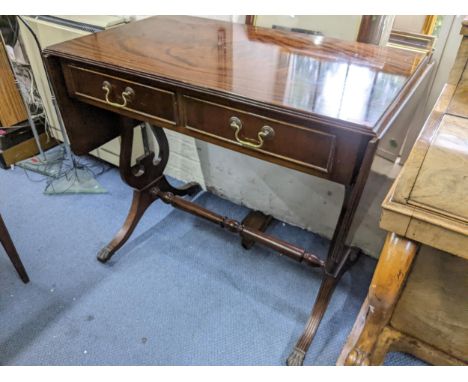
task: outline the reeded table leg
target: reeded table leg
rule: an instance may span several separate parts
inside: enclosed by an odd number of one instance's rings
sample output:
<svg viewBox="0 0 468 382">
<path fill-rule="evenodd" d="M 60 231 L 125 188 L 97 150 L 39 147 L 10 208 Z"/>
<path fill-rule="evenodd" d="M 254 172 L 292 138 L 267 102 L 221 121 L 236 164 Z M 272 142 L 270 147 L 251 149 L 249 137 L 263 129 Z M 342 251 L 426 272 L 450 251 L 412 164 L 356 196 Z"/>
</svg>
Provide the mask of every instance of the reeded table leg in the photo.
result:
<svg viewBox="0 0 468 382">
<path fill-rule="evenodd" d="M 357 248 L 348 248 L 342 262 L 337 270 L 336 274 L 330 274 L 325 272 L 310 316 L 306 324 L 306 327 L 286 362 L 288 366 L 302 366 L 306 354 L 314 338 L 319 326 L 328 306 L 336 286 L 342 276 L 350 266 L 352 266 L 357 260 L 360 254 L 360 250 Z"/>
<path fill-rule="evenodd" d="M 370 171 L 375 151 L 378 143 L 378 139 L 373 139 L 368 144 L 361 166 L 357 175 L 353 183 L 345 188 L 345 196 L 333 237 L 328 251 L 325 269 L 325 274 L 313 308 L 303 333 L 286 362 L 287 366 L 298 366 L 302 365 L 308 349 L 316 333 L 325 312 L 327 308 L 336 285 L 340 278 L 347 269 L 356 262 L 360 252 L 358 248 L 354 248 L 346 247 L 345 243 L 352 223 L 355 211 L 358 205 L 367 179 Z"/>
<path fill-rule="evenodd" d="M 303 333 L 299 339 L 293 351 L 287 359 L 287 366 L 302 366 L 306 354 L 314 337 L 328 305 L 336 285 L 337 279 L 329 275 L 324 275 L 323 279 L 310 316 L 306 325 L 306 327 Z"/>
<path fill-rule="evenodd" d="M 15 247 L 13 241 L 12 241 L 6 226 L 0 214 L 0 241 L 17 272 L 21 279 L 25 283 L 29 283 L 29 278 Z"/>
</svg>

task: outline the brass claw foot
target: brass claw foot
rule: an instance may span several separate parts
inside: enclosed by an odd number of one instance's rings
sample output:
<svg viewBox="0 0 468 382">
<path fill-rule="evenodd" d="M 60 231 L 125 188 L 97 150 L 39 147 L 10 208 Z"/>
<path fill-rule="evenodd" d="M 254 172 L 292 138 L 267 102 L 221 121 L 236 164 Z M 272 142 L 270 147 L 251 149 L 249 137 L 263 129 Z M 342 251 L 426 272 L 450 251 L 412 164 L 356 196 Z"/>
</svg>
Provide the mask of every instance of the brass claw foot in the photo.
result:
<svg viewBox="0 0 468 382">
<path fill-rule="evenodd" d="M 305 356 L 306 353 L 302 350 L 296 347 L 295 347 L 291 354 L 289 356 L 286 362 L 287 366 L 302 366 Z"/>
<path fill-rule="evenodd" d="M 97 255 L 97 260 L 98 260 L 103 263 L 106 263 L 112 256 L 111 249 L 107 246 L 106 246 L 100 250 Z"/>
</svg>

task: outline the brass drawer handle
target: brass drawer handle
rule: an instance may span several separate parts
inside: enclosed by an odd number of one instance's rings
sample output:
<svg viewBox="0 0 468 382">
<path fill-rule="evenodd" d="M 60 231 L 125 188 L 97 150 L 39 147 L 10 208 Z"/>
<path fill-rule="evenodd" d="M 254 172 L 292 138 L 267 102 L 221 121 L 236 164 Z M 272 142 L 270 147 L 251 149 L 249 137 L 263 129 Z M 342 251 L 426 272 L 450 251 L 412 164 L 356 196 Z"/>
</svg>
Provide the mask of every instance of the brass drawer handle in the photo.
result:
<svg viewBox="0 0 468 382">
<path fill-rule="evenodd" d="M 260 130 L 257 135 L 258 141 L 249 138 L 245 138 L 244 140 L 239 137 L 239 134 L 242 128 L 242 121 L 237 117 L 234 116 L 230 118 L 229 123 L 230 127 L 235 130 L 235 137 L 237 142 L 238 142 L 243 146 L 253 148 L 260 148 L 264 145 L 264 140 L 271 139 L 274 137 L 275 133 L 274 129 L 267 125 L 263 126 Z"/>
<path fill-rule="evenodd" d="M 124 92 L 122 92 L 121 96 L 123 100 L 122 104 L 114 102 L 112 102 L 109 98 L 112 86 L 108 81 L 104 81 L 102 87 L 102 89 L 106 92 L 105 95 L 105 99 L 108 104 L 119 108 L 125 108 L 135 95 L 135 94 L 134 90 L 130 87 L 126 87 Z"/>
</svg>

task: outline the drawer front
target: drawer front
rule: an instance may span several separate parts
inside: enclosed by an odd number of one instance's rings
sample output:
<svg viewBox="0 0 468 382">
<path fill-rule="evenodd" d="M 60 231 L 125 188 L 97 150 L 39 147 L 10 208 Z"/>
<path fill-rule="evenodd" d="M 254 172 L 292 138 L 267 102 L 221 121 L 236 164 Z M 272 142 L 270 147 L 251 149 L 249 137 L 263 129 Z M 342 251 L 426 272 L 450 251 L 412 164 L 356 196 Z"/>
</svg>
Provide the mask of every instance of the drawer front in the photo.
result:
<svg viewBox="0 0 468 382">
<path fill-rule="evenodd" d="M 236 108 L 227 106 L 185 95 L 183 96 L 185 113 L 185 128 L 202 136 L 232 144 L 236 147 L 241 146 L 262 155 L 253 155 L 267 160 L 274 158 L 300 166 L 309 168 L 327 174 L 331 174 L 335 153 L 336 139 L 334 135 L 310 128 L 288 123 L 253 113 L 242 111 Z"/>
<path fill-rule="evenodd" d="M 150 120 L 157 122 L 162 122 L 163 125 L 175 125 L 177 120 L 176 117 L 176 100 L 175 93 L 170 91 L 147 85 L 101 72 L 98 70 L 77 66 L 73 64 L 65 64 L 63 68 L 68 92 L 72 96 L 78 98 L 82 101 L 139 119 Z"/>
</svg>

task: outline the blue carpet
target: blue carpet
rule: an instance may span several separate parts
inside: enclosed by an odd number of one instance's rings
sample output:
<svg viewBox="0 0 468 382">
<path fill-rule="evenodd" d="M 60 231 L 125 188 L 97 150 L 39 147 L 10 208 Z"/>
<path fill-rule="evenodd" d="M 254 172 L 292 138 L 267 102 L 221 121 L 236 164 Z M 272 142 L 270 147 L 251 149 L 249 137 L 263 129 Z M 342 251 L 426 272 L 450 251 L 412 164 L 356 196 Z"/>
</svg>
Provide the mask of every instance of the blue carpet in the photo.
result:
<svg viewBox="0 0 468 382">
<path fill-rule="evenodd" d="M 21 168 L 10 171 L 0 171 L 0 210 L 31 279 L 29 284 L 23 285 L 0 247 L 0 365 L 282 365 L 303 329 L 320 283 L 320 273 L 258 246 L 249 251 L 242 250 L 237 237 L 209 223 L 158 202 L 151 206 L 127 244 L 104 266 L 95 259 L 96 252 L 111 239 L 124 220 L 131 200 L 131 191 L 120 179 L 115 168 L 100 176 L 99 180 L 109 194 L 47 196 L 42 194 L 45 184 L 30 181 Z M 343 277 L 305 361 L 305 365 L 334 365 L 366 294 L 376 261 L 364 256 L 355 267 Z M 268 232 L 325 256 L 328 240 L 276 221 Z M 248 210 L 204 192 L 196 199 L 199 204 L 241 220 Z M 392 353 L 387 358 L 386 365 L 424 365 L 422 361 L 401 353 Z"/>
</svg>

